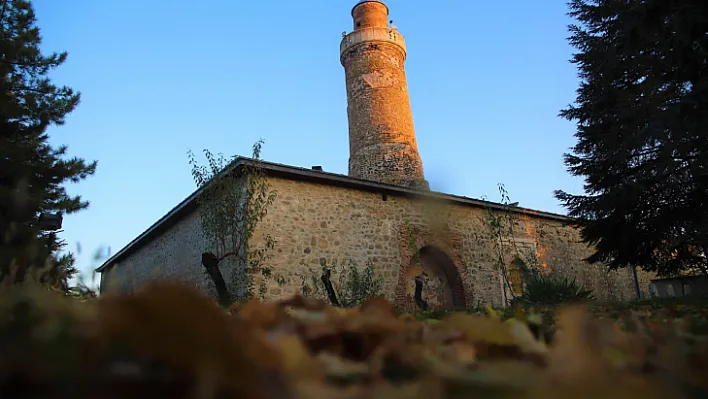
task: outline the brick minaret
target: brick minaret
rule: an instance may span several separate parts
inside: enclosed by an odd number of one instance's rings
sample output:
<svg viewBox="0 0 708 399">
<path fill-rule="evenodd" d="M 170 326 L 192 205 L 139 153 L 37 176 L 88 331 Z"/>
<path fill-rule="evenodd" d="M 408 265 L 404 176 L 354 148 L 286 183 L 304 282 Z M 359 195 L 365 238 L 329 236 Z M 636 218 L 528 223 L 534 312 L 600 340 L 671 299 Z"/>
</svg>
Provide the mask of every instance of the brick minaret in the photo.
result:
<svg viewBox="0 0 708 399">
<path fill-rule="evenodd" d="M 418 152 L 404 67 L 406 49 L 403 36 L 393 27 L 389 27 L 388 8 L 381 0 L 363 0 L 353 7 L 354 31 L 344 36 L 340 46 L 340 60 L 345 70 L 348 104 L 349 139 L 350 143 L 349 176 L 410 187 L 428 189 L 428 184 L 424 177 L 422 162 Z"/>
</svg>

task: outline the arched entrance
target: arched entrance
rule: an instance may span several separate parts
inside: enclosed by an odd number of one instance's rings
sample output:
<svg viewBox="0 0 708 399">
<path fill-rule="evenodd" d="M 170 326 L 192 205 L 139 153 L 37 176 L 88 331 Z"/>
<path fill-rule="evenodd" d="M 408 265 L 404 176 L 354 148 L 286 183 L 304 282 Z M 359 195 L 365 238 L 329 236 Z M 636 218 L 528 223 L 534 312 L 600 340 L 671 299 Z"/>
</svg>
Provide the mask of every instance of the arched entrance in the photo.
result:
<svg viewBox="0 0 708 399">
<path fill-rule="evenodd" d="M 424 246 L 418 251 L 417 256 L 413 256 L 402 278 L 405 291 L 407 304 L 405 304 L 407 308 L 415 307 L 425 309 L 461 309 L 466 306 L 463 281 L 454 263 L 445 252 L 433 246 Z"/>
</svg>

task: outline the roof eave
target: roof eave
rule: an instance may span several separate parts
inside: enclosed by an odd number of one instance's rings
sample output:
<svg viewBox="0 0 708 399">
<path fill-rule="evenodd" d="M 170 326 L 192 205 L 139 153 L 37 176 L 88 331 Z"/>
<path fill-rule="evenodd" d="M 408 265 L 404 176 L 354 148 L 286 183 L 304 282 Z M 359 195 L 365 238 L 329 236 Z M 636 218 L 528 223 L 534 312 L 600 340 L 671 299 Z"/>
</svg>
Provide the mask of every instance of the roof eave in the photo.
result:
<svg viewBox="0 0 708 399">
<path fill-rule="evenodd" d="M 357 189 L 362 189 L 368 191 L 402 195 L 412 197 L 439 199 L 456 203 L 502 210 L 510 210 L 517 213 L 563 221 L 573 221 L 567 216 L 520 207 L 509 207 L 505 205 L 461 196 L 421 190 L 354 178 L 349 176 L 297 167 L 243 157 L 236 157 L 229 169 L 233 171 L 237 170 L 246 164 L 258 163 L 264 168 L 266 172 L 272 175 Z M 175 218 L 196 209 L 196 199 L 203 192 L 204 187 L 198 189 L 157 221 L 95 270 L 101 273 L 142 245 L 143 241 L 179 220 Z"/>
</svg>

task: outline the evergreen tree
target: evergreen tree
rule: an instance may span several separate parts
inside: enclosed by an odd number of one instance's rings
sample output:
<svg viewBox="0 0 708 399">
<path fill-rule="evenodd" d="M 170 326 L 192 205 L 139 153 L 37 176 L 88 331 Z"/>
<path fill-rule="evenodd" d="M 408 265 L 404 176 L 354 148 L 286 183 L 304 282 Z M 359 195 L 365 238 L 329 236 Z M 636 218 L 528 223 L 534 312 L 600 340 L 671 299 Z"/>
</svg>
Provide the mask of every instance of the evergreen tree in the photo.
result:
<svg viewBox="0 0 708 399">
<path fill-rule="evenodd" d="M 66 60 L 67 52 L 44 55 L 40 52 L 41 37 L 31 2 L 26 0 L 0 0 L 0 253 L 0 281 L 12 279 L 17 283 L 24 281 L 29 267 L 50 265 L 42 277 L 45 283 L 67 289 L 67 281 L 75 271 L 72 255 L 59 256 L 58 252 L 65 243 L 57 237 L 56 232 L 43 232 L 37 224 L 41 213 L 69 214 L 86 208 L 89 204 L 78 196 L 68 196 L 63 185 L 68 181 L 77 182 L 95 173 L 96 162 L 88 163 L 78 158 L 65 159 L 67 146 L 52 148 L 48 142 L 47 128 L 52 125 L 62 125 L 66 115 L 73 111 L 79 103 L 81 96 L 70 88 L 54 86 L 46 75 Z"/>
<path fill-rule="evenodd" d="M 637 266 L 666 276 L 690 268 L 708 273 L 708 263 L 705 255 L 708 250 L 708 0 L 574 0 L 569 3 L 570 13 L 580 24 L 570 26 L 570 42 L 578 51 L 571 61 L 577 65 L 581 79 L 575 104 L 562 111 L 561 116 L 577 123 L 577 141 L 572 154 L 565 154 L 565 162 L 572 174 L 585 177 L 585 195 L 572 195 L 559 190 L 555 194 L 569 210 L 569 215 L 576 218 L 584 240 L 597 248 L 587 261 L 609 263 L 610 268 Z"/>
</svg>

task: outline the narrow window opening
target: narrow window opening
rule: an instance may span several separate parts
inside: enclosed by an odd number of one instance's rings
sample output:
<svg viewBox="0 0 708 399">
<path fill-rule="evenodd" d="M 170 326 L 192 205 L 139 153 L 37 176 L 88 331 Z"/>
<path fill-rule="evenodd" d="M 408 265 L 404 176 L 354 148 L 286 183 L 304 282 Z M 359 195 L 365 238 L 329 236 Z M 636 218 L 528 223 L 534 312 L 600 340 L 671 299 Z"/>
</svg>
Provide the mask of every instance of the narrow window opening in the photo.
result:
<svg viewBox="0 0 708 399">
<path fill-rule="evenodd" d="M 381 197 L 383 201 L 387 201 L 388 199 L 388 198 L 387 194 L 382 194 Z"/>
</svg>

